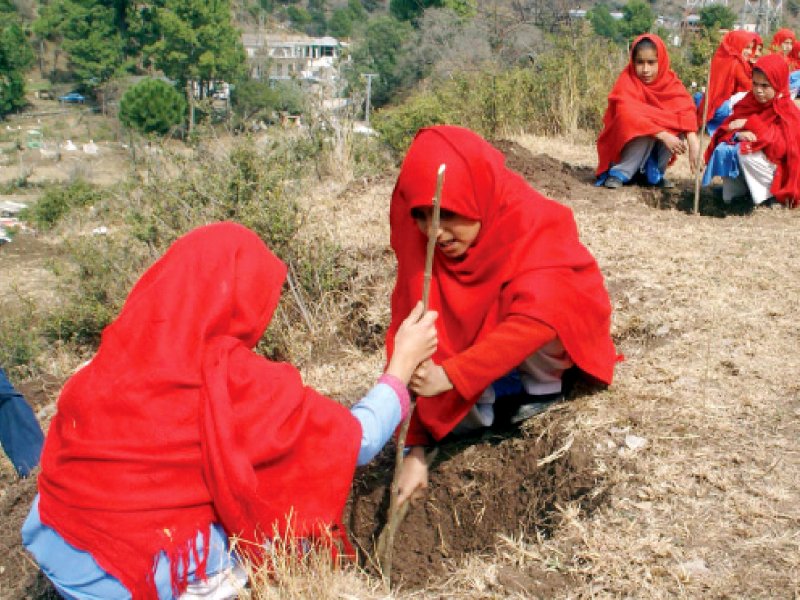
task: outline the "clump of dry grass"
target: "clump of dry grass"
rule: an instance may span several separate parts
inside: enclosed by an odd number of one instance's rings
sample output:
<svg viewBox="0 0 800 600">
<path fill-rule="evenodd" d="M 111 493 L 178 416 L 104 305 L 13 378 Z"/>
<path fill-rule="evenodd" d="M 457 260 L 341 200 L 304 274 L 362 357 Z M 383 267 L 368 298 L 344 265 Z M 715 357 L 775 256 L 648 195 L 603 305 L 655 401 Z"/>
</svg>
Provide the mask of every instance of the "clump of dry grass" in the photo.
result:
<svg viewBox="0 0 800 600">
<path fill-rule="evenodd" d="M 330 549 L 323 546 L 307 547 L 303 540 L 290 537 L 276 537 L 271 540 L 268 555 L 263 563 L 257 564 L 245 560 L 243 567 L 249 578 L 249 588 L 241 592 L 240 597 L 255 600 L 304 600 L 311 598 L 322 600 L 389 600 L 394 596 L 386 593 L 380 582 L 370 578 L 354 565 L 333 558 Z"/>
</svg>

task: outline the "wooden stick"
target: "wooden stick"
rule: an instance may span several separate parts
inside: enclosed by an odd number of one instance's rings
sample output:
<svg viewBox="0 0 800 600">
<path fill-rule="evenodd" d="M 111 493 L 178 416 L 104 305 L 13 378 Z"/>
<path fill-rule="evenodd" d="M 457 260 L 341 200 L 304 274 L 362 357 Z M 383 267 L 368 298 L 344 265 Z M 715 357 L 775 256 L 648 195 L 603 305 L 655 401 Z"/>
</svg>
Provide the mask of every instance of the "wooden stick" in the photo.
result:
<svg viewBox="0 0 800 600">
<path fill-rule="evenodd" d="M 395 467 L 390 492 L 390 503 L 386 525 L 379 536 L 376 548 L 376 552 L 383 580 L 386 586 L 390 585 L 394 538 L 397 530 L 408 510 L 408 501 L 398 506 L 399 480 L 404 458 L 405 442 L 410 422 L 411 415 L 415 407 L 413 402 L 407 416 L 402 424 L 398 435 L 395 459 Z M 436 245 L 436 233 L 439 227 L 441 196 L 446 165 L 442 163 L 438 169 L 435 193 L 433 200 L 433 212 L 428 235 L 422 299 L 424 311 L 428 311 L 434 252 Z M 436 453 L 431 453 L 430 459 L 434 458 Z"/>
<path fill-rule="evenodd" d="M 704 103 L 702 125 L 699 138 L 699 152 L 702 152 L 702 148 L 704 139 L 705 131 L 707 124 L 711 71 L 711 67 L 713 60 L 713 54 L 709 61 L 709 66 L 707 76 L 706 87 L 704 95 Z M 695 178 L 695 189 L 693 210 L 694 214 L 699 214 L 700 194 L 700 182 L 702 174 L 702 161 L 698 160 L 698 164 L 694 166 L 696 169 Z"/>
</svg>

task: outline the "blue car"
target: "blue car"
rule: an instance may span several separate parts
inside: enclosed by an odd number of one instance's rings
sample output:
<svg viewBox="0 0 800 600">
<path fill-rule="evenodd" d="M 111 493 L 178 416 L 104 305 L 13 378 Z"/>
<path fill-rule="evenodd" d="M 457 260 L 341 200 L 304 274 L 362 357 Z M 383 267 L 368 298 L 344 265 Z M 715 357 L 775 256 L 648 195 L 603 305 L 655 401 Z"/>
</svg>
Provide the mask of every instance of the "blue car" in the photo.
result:
<svg viewBox="0 0 800 600">
<path fill-rule="evenodd" d="M 85 97 L 81 94 L 77 92 L 71 92 L 67 94 L 59 97 L 58 98 L 59 101 L 65 103 L 81 103 L 81 104 L 85 102 Z"/>
</svg>

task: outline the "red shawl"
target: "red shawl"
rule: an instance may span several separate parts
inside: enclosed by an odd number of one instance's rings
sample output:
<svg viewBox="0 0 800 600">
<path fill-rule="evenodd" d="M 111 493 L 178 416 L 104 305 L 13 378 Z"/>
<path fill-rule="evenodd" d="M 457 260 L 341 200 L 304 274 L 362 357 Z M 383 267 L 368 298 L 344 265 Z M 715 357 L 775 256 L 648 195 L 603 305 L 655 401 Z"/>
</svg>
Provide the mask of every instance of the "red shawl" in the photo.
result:
<svg viewBox="0 0 800 600">
<path fill-rule="evenodd" d="M 185 565 L 195 550 L 196 533 L 208 531 L 210 522 L 220 522 L 228 534 L 242 536 L 244 541 L 260 541 L 277 533 L 311 537 L 339 521 L 348 495 L 360 439 L 359 425 L 344 407 L 306 387 L 293 366 L 264 359 L 253 352 L 277 306 L 286 269 L 255 234 L 238 224 L 224 223 L 202 227 L 182 237 L 137 281 L 117 319 L 104 332 L 96 357 L 65 384 L 45 444 L 39 481 L 41 519 L 77 548 L 90 552 L 101 567 L 120 580 L 135 598 L 157 598 L 152 574 L 156 555 L 163 550 L 171 561 L 174 588 L 185 589 Z M 205 559 L 199 561 L 199 576 L 204 576 Z"/>
<path fill-rule="evenodd" d="M 628 66 L 619 76 L 608 97 L 608 105 L 604 118 L 604 128 L 598 139 L 597 144 L 599 162 L 596 172 L 598 176 L 606 172 L 612 164 L 618 161 L 625 145 L 636 137 L 653 136 L 662 131 L 668 131 L 675 134 L 696 131 L 698 127 L 695 105 L 682 83 L 670 68 L 669 56 L 662 40 L 656 34 L 643 34 L 634 40 Z M 633 49 L 641 39 L 649 39 L 657 46 L 659 70 L 655 81 L 647 85 L 636 76 L 633 58 Z"/>
<path fill-rule="evenodd" d="M 789 55 L 789 71 L 795 71 L 800 69 L 800 41 L 794 41 L 792 50 Z"/>
<path fill-rule="evenodd" d="M 441 207 L 481 222 L 480 234 L 464 256 L 452 260 L 436 250 L 430 296 L 430 307 L 437 312 L 438 348 L 432 359 L 438 364 L 480 341 L 508 315 L 524 315 L 553 328 L 576 364 L 586 373 L 606 383 L 611 383 L 616 354 L 609 334 L 611 307 L 601 272 L 594 258 L 579 240 L 571 210 L 537 193 L 519 176 L 506 168 L 503 154 L 468 129 L 448 125 L 421 129 L 410 147 L 393 193 L 390 212 L 391 244 L 398 261 L 398 275 L 392 298 L 392 319 L 387 336 L 387 351 L 391 355 L 395 332 L 414 304 L 421 298 L 427 238 L 419 230 L 410 213 L 414 207 L 431 206 L 439 164 L 447 164 Z M 478 398 L 461 398 L 455 389 L 438 396 L 418 398 L 415 416 L 435 439 L 441 439 L 459 423 Z"/>
<path fill-rule="evenodd" d="M 734 94 L 751 89 L 751 81 L 752 65 L 743 56 L 742 52 L 756 40 L 756 34 L 740 30 L 730 32 L 724 36 L 712 59 L 711 66 L 711 78 L 708 88 L 708 118 L 711 119 L 717 109 Z M 698 108 L 698 119 L 702 120 L 704 104 L 702 101 Z"/>
<path fill-rule="evenodd" d="M 767 158 L 777 166 L 771 189 L 776 199 L 792 207 L 797 206 L 800 199 L 800 141 L 797 136 L 800 126 L 800 111 L 791 98 L 788 83 L 789 74 L 786 62 L 780 54 L 771 54 L 760 58 L 753 67 L 765 74 L 776 94 L 771 102 L 764 104 L 759 103 L 751 92 L 736 104 L 732 113 L 722 124 L 715 134 L 705 154 L 707 163 L 716 145 L 723 142 L 733 143 L 734 131 L 727 130 L 728 122 L 743 118 L 748 119 L 743 129 L 753 132 L 758 139 L 754 142 L 740 142 L 740 152 L 745 154 L 763 150 Z"/>
</svg>

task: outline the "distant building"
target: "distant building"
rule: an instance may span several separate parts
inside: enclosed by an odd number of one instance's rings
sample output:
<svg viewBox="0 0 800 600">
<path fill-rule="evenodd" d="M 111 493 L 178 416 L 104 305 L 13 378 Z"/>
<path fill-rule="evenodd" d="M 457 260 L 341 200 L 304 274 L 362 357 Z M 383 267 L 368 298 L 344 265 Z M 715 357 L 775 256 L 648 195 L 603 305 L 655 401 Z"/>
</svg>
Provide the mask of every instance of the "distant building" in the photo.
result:
<svg viewBox="0 0 800 600">
<path fill-rule="evenodd" d="M 259 32 L 243 34 L 242 39 L 250 67 L 251 77 L 255 79 L 272 81 L 293 80 L 315 84 L 334 84 L 339 78 L 338 64 L 347 45 L 332 37 L 312 38 L 300 35 L 291 36 Z"/>
</svg>

